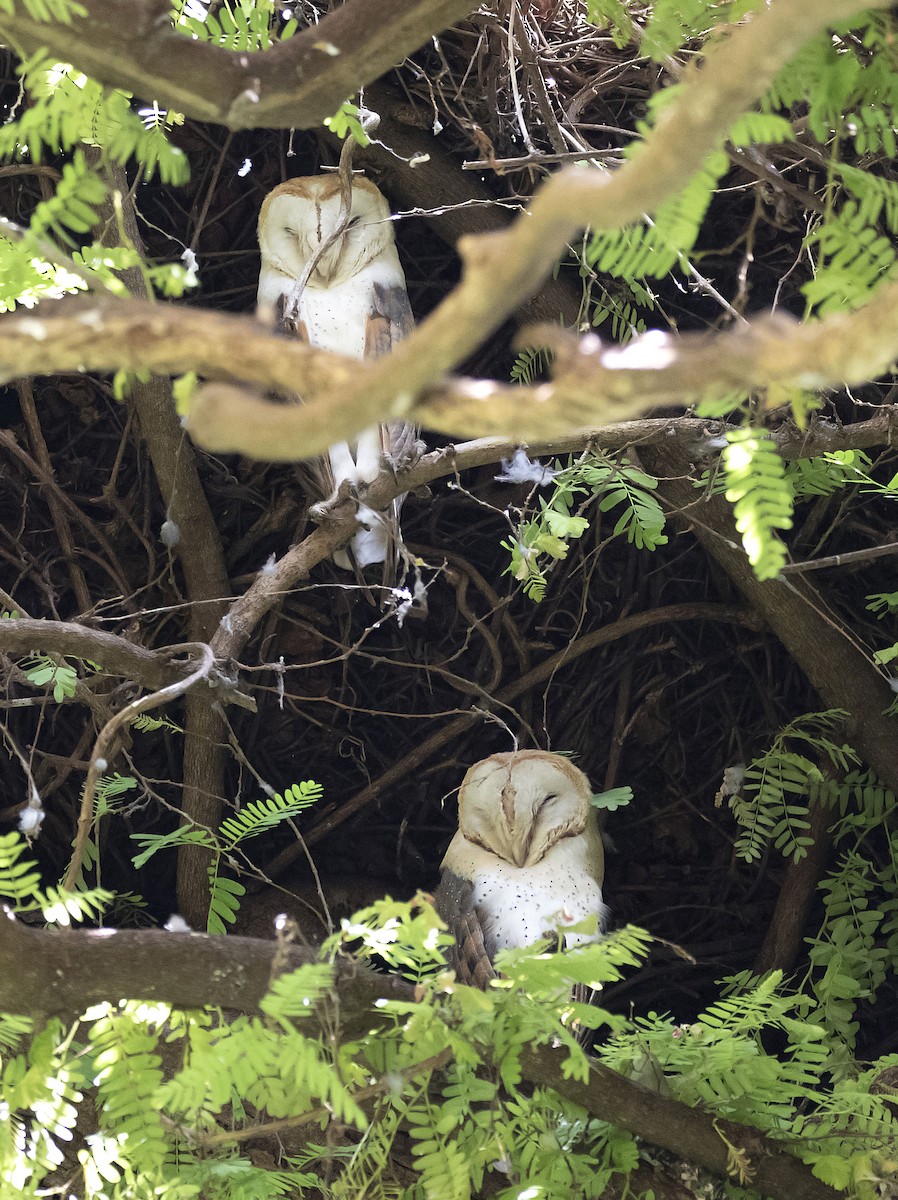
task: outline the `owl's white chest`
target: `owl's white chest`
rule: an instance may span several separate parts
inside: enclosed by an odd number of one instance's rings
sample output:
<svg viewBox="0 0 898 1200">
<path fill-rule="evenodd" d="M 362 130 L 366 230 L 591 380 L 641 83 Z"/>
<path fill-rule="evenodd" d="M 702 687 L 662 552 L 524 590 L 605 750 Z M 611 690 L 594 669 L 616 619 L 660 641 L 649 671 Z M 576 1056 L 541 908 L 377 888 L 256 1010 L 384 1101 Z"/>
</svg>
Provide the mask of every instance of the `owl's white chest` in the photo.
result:
<svg viewBox="0 0 898 1200">
<path fill-rule="evenodd" d="M 309 281 L 300 295 L 299 315 L 311 345 L 332 352 L 359 359 L 364 358 L 368 323 L 375 310 L 374 284 L 387 288 L 405 285 L 404 274 L 394 247 L 386 247 L 374 261 L 346 279 L 328 282 L 325 286 Z M 258 293 L 258 313 L 265 320 L 274 325 L 276 305 L 280 297 L 289 293 L 295 282 L 288 274 L 263 260 Z"/>
<path fill-rule="evenodd" d="M 496 950 L 531 945 L 556 927 L 575 924 L 597 916 L 600 928 L 605 911 L 595 865 L 596 848 L 588 835 L 563 839 L 551 847 L 539 864 L 519 868 L 471 842 L 459 830 L 447 850 L 443 866 L 473 882 L 472 900 L 481 917 L 485 944 L 491 956 Z M 566 936 L 568 946 L 590 941 L 595 935 L 573 933 Z"/>
</svg>

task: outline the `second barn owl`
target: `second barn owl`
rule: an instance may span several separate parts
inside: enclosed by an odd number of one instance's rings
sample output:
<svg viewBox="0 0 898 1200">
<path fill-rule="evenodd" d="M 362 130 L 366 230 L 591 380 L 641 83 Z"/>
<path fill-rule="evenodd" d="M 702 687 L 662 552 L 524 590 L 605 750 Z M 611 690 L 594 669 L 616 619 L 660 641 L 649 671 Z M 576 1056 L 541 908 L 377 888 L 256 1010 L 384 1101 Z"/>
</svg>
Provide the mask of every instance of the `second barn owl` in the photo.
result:
<svg viewBox="0 0 898 1200">
<path fill-rule="evenodd" d="M 554 930 L 595 917 L 600 930 L 606 910 L 602 901 L 604 855 L 586 776 L 565 757 L 536 749 L 495 754 L 469 768 L 459 790 L 459 827 L 443 859 L 435 905 L 456 939 L 454 964 L 459 981 L 483 987 L 494 974 L 492 961 L 497 950 L 530 945 Z M 565 939 L 570 944 L 591 940 L 591 934 L 571 933 Z"/>
<path fill-rule="evenodd" d="M 313 346 L 358 359 L 381 356 L 414 327 L 404 273 L 397 254 L 388 205 L 380 190 L 366 178 L 353 178 L 349 208 L 344 207 L 341 178 L 336 174 L 294 178 L 273 189 L 263 202 L 257 227 L 262 258 L 256 311 L 263 321 L 279 327 L 298 290 L 298 320 L 293 329 Z M 344 481 L 364 485 L 378 475 L 384 459 L 401 466 L 416 455 L 418 444 L 414 428 L 401 421 L 363 431 L 354 444 L 338 443 L 330 448 L 327 460 L 320 463 L 320 499 L 328 498 Z M 359 568 L 383 562 L 385 582 L 392 582 L 400 540 L 399 500 L 384 514 L 359 505 L 359 529 L 351 543 L 352 557 Z M 341 566 L 350 566 L 345 557 L 335 559 Z"/>
</svg>

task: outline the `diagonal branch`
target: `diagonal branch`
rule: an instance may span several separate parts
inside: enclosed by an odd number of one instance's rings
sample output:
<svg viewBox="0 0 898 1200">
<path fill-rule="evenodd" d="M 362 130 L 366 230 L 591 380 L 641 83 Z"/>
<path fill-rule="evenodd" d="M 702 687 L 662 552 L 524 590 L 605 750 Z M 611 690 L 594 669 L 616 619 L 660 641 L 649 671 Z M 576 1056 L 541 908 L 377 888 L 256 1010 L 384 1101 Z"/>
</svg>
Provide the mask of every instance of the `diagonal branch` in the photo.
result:
<svg viewBox="0 0 898 1200">
<path fill-rule="evenodd" d="M 231 128 L 312 128 L 333 114 L 345 99 L 386 72 L 436 34 L 469 14 L 476 5 L 470 0 L 348 0 L 314 25 L 266 50 L 251 52 L 229 50 L 175 31 L 170 22 L 170 4 L 161 0 L 81 0 L 83 15 L 73 17 L 70 24 L 36 21 L 21 3 L 12 11 L 0 10 L 0 35 L 25 56 L 44 47 L 105 85 L 129 91 L 198 120 L 219 123 Z"/>
</svg>

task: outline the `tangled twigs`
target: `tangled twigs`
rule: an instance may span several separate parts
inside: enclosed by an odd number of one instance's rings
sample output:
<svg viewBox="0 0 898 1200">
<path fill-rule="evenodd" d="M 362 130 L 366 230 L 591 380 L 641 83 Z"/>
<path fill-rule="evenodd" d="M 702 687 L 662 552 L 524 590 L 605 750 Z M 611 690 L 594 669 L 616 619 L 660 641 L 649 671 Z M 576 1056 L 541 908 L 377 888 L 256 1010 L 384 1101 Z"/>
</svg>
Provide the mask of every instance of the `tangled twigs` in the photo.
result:
<svg viewBox="0 0 898 1200">
<path fill-rule="evenodd" d="M 736 606 L 707 603 L 673 605 L 631 615 L 585 635 L 544 660 L 495 696 L 495 706 L 509 705 L 584 655 L 640 630 L 657 625 L 688 620 L 717 621 L 758 628 L 760 622 L 749 610 Z M 447 724 L 417 745 L 414 750 L 392 766 L 378 778 L 343 803 L 323 812 L 304 835 L 303 843 L 307 846 L 316 844 L 423 763 L 428 761 L 437 750 L 456 741 L 468 728 L 485 715 L 483 708 L 477 707 Z M 303 852 L 301 844 L 291 844 L 263 869 L 267 877 L 274 878 Z"/>
<path fill-rule="evenodd" d="M 63 884 L 64 889 L 74 891 L 82 867 L 84 852 L 94 815 L 94 803 L 97 781 L 108 766 L 107 756 L 115 736 L 120 729 L 142 713 L 169 702 L 185 692 L 201 679 L 208 677 L 214 666 L 214 654 L 209 646 L 201 643 L 187 643 L 169 648 L 171 654 L 193 653 L 200 654 L 201 662 L 189 675 L 127 705 L 110 719 L 98 734 L 91 757 L 84 788 L 73 852 Z"/>
<path fill-rule="evenodd" d="M 88 660 L 101 664 L 106 672 L 135 682 L 143 687 L 159 689 L 184 680 L 185 668 L 171 659 L 184 648 L 177 646 L 150 650 L 117 635 L 75 623 L 21 617 L 0 622 L 0 654 L 11 656 L 30 654 L 39 651 Z M 216 665 L 205 677 L 208 684 L 216 688 L 215 697 L 219 703 L 232 703 L 254 712 L 257 706 L 251 697 L 235 690 L 232 680 Z M 18 607 L 16 602 L 9 607 Z"/>
</svg>

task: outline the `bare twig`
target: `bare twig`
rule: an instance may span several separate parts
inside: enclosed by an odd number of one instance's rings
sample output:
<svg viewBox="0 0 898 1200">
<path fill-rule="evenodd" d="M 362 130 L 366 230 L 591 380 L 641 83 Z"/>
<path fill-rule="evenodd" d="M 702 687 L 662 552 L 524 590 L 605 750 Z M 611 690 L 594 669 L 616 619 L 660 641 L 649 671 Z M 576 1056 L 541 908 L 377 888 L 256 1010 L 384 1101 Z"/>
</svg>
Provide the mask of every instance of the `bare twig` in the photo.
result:
<svg viewBox="0 0 898 1200">
<path fill-rule="evenodd" d="M 203 644 L 190 643 L 170 648 L 171 652 L 199 652 L 202 662 L 189 675 L 127 705 L 112 717 L 101 730 L 94 745 L 84 787 L 74 847 L 63 885 L 66 890 L 74 890 L 81 869 L 85 847 L 94 816 L 94 802 L 97 780 L 108 767 L 107 756 L 116 733 L 140 714 L 170 701 L 187 691 L 199 680 L 208 677 L 214 665 L 214 656 L 210 647 Z"/>
</svg>

